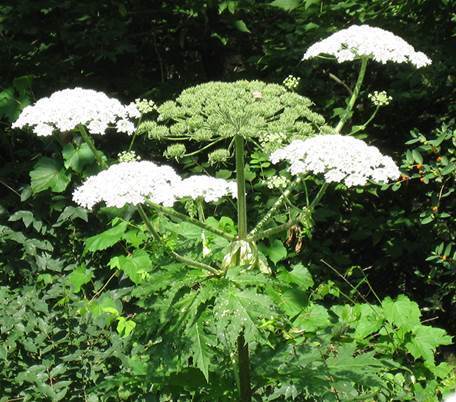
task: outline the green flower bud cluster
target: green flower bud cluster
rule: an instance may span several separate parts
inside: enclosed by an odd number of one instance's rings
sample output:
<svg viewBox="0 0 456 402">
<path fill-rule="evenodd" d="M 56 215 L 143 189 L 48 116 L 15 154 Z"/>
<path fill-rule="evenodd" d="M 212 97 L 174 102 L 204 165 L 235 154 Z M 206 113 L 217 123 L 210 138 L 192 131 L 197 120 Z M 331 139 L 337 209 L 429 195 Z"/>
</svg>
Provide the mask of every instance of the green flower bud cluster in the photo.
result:
<svg viewBox="0 0 456 402">
<path fill-rule="evenodd" d="M 121 152 L 117 155 L 119 163 L 120 162 L 125 162 L 140 161 L 141 159 L 141 157 L 136 154 L 135 151 L 124 151 L 122 152 Z"/>
<path fill-rule="evenodd" d="M 185 89 L 175 101 L 167 101 L 158 107 L 158 121 L 169 128 L 171 136 L 179 137 L 184 136 L 195 141 L 202 141 L 206 142 L 218 138 L 231 138 L 239 134 L 245 138 L 262 138 L 276 132 L 283 132 L 289 137 L 305 137 L 320 131 L 320 126 L 325 124 L 324 117 L 310 110 L 312 103 L 309 99 L 289 91 L 283 86 L 275 84 L 269 84 L 259 81 L 247 81 L 243 80 L 231 83 L 219 82 L 210 82 Z"/>
<path fill-rule="evenodd" d="M 166 126 L 160 125 L 153 121 L 145 121 L 140 123 L 137 129 L 137 134 L 140 135 L 144 134 L 148 136 L 149 139 L 158 140 L 164 139 L 166 137 L 170 134 L 168 129 Z"/>
<path fill-rule="evenodd" d="M 268 189 L 284 189 L 288 186 L 289 182 L 289 180 L 284 176 L 272 176 L 265 180 L 265 183 Z"/>
<path fill-rule="evenodd" d="M 286 88 L 292 91 L 296 90 L 298 88 L 301 79 L 292 75 L 289 75 L 284 79 L 283 84 Z"/>
<path fill-rule="evenodd" d="M 186 152 L 186 147 L 185 145 L 181 143 L 176 143 L 178 144 L 173 144 L 168 146 L 163 155 L 168 159 L 174 159 L 172 158 L 178 159 L 184 156 Z"/>
<path fill-rule="evenodd" d="M 155 103 L 151 100 L 143 99 L 138 99 L 140 98 L 136 99 L 135 100 L 135 104 L 141 114 L 146 114 L 151 112 L 155 110 L 157 108 L 156 107 Z"/>
<path fill-rule="evenodd" d="M 221 148 L 221 149 L 214 150 L 213 152 L 209 153 L 208 157 L 208 161 L 210 165 L 214 165 L 223 163 L 227 161 L 230 157 L 230 152 L 226 149 Z"/>
<path fill-rule="evenodd" d="M 368 97 L 374 105 L 380 107 L 384 106 L 389 105 L 392 100 L 392 97 L 388 95 L 386 91 L 375 91 L 372 93 L 368 94 Z"/>
</svg>

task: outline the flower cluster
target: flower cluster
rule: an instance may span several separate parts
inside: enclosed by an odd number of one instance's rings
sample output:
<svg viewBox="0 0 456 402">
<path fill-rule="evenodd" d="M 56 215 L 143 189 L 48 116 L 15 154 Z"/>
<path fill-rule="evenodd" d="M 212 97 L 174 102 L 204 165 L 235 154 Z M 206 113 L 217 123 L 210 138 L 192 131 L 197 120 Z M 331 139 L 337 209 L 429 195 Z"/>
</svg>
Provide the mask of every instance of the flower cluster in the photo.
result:
<svg viewBox="0 0 456 402">
<path fill-rule="evenodd" d="M 208 162 L 210 165 L 214 165 L 224 163 L 230 158 L 230 153 L 228 149 L 220 148 L 221 149 L 217 149 L 212 152 L 208 154 Z"/>
<path fill-rule="evenodd" d="M 194 199 L 202 197 L 208 202 L 217 200 L 226 195 L 236 196 L 235 184 L 221 179 L 203 176 L 193 176 L 184 180 L 169 166 L 164 165 L 160 166 L 150 161 L 132 161 L 128 162 L 122 162 L 114 165 L 96 175 L 89 178 L 73 193 L 73 200 L 81 206 L 91 209 L 100 202 L 105 202 L 106 206 L 120 208 L 127 204 L 137 205 L 143 203 L 147 200 L 166 206 L 172 206 L 176 200 L 186 197 Z"/>
<path fill-rule="evenodd" d="M 301 79 L 292 75 L 289 75 L 284 79 L 283 84 L 287 89 L 291 90 L 295 90 L 298 88 Z"/>
<path fill-rule="evenodd" d="M 312 103 L 309 99 L 289 91 L 283 86 L 275 84 L 269 84 L 259 81 L 237 81 L 232 83 L 218 82 L 211 82 L 198 85 L 184 90 L 175 101 L 167 101 L 158 108 L 159 120 L 169 131 L 168 136 L 189 139 L 200 142 L 213 140 L 217 138 L 231 138 L 238 134 L 246 138 L 263 138 L 271 133 L 282 132 L 287 134 L 288 138 L 304 138 L 319 131 L 321 126 L 325 124 L 325 120 L 320 114 L 313 112 L 310 108 Z M 150 132 L 155 130 L 152 126 Z"/>
<path fill-rule="evenodd" d="M 179 198 L 189 197 L 193 199 L 201 197 L 207 202 L 212 202 L 217 201 L 225 195 L 230 195 L 233 197 L 237 197 L 237 191 L 236 182 L 226 180 L 207 176 L 195 175 L 183 180 L 182 180 L 176 192 L 176 197 Z"/>
<path fill-rule="evenodd" d="M 186 152 L 186 148 L 185 144 L 179 143 L 175 144 L 173 144 L 168 146 L 163 154 L 167 159 L 178 159 L 184 156 Z"/>
<path fill-rule="evenodd" d="M 66 132 L 74 129 L 80 125 L 86 126 L 91 134 L 104 134 L 109 127 L 115 126 L 117 131 L 132 134 L 136 128 L 131 120 L 140 117 L 140 112 L 133 103 L 126 106 L 121 104 L 117 99 L 109 98 L 106 94 L 92 90 L 79 88 L 74 88 L 55 92 L 49 97 L 42 98 L 33 105 L 26 107 L 22 112 L 12 127 L 16 128 L 31 127 L 38 136 L 50 136 L 55 130 Z"/>
<path fill-rule="evenodd" d="M 273 189 L 284 189 L 288 186 L 289 182 L 289 180 L 284 176 L 273 176 L 268 178 L 265 181 L 266 187 L 272 190 Z"/>
<path fill-rule="evenodd" d="M 122 151 L 117 155 L 118 157 L 118 161 L 121 162 L 128 162 L 137 161 L 141 160 L 141 157 L 137 155 L 135 151 Z"/>
<path fill-rule="evenodd" d="M 380 107 L 389 105 L 392 100 L 392 97 L 388 95 L 386 91 L 382 91 L 378 92 L 379 91 L 375 91 L 372 93 L 368 94 L 368 97 L 372 103 L 376 106 Z"/>
<path fill-rule="evenodd" d="M 156 107 L 155 103 L 151 100 L 143 99 L 138 99 L 135 99 L 135 104 L 137 108 L 141 114 L 146 114 L 151 112 L 155 110 L 157 108 Z"/>
<path fill-rule="evenodd" d="M 320 135 L 304 140 L 295 140 L 289 145 L 274 152 L 270 159 L 274 163 L 284 160 L 290 162 L 290 171 L 293 175 L 308 173 L 323 174 L 326 182 L 341 182 L 348 186 L 364 185 L 370 180 L 377 182 L 387 182 L 398 178 L 400 174 L 398 167 L 390 157 L 382 155 L 376 147 L 370 146 L 363 141 L 349 136 L 335 135 Z"/>
<path fill-rule="evenodd" d="M 339 63 L 346 61 L 350 61 L 362 57 L 367 57 L 384 64 L 389 61 L 400 63 L 410 63 L 414 65 L 418 68 L 431 64 L 431 60 L 422 52 L 416 52 L 413 47 L 401 38 L 388 31 L 378 28 L 365 25 L 354 25 L 346 29 L 337 32 L 325 39 L 312 45 L 303 56 L 303 60 L 309 59 L 322 54 L 334 56 Z"/>
</svg>

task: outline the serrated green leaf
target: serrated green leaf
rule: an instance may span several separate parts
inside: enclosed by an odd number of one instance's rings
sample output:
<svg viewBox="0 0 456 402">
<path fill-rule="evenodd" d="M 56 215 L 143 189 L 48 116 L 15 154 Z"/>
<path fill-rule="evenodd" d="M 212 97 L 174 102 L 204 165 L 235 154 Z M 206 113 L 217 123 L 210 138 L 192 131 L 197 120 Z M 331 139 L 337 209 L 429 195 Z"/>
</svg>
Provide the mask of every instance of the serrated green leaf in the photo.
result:
<svg viewBox="0 0 456 402">
<path fill-rule="evenodd" d="M 89 147 L 86 143 L 82 143 L 79 147 L 75 148 L 72 144 L 66 144 L 63 148 L 62 153 L 64 160 L 64 165 L 66 169 L 71 168 L 78 173 L 82 173 L 83 169 L 87 166 L 95 162 L 95 157 Z"/>
<path fill-rule="evenodd" d="M 194 365 L 201 370 L 207 382 L 209 383 L 209 367 L 212 355 L 210 348 L 210 345 L 213 341 L 205 334 L 204 329 L 203 321 L 200 319 L 193 324 L 186 332 L 190 338 L 191 342 L 191 352 L 193 359 Z"/>
<path fill-rule="evenodd" d="M 321 328 L 327 327 L 330 323 L 329 314 L 326 308 L 320 305 L 316 304 L 311 304 L 302 311 L 296 319 L 293 324 L 300 329 L 309 332 L 313 332 Z"/>
<path fill-rule="evenodd" d="M 70 182 L 70 177 L 66 175 L 62 165 L 57 161 L 47 157 L 43 157 L 35 164 L 34 168 L 30 173 L 32 194 L 33 192 L 35 194 L 50 189 L 54 192 L 59 193 L 65 190 Z"/>
<path fill-rule="evenodd" d="M 128 226 L 128 222 L 120 222 L 116 226 L 101 233 L 93 236 L 86 239 L 84 252 L 88 251 L 92 252 L 104 250 L 112 246 L 122 240 L 124 234 Z"/>
<path fill-rule="evenodd" d="M 136 284 L 139 284 L 144 282 L 152 268 L 152 263 L 150 258 L 146 251 L 142 250 L 136 250 L 133 254 L 126 256 L 118 256 L 111 258 L 108 264 L 110 268 L 117 268 L 126 274 L 130 279 L 130 280 Z"/>
<path fill-rule="evenodd" d="M 287 257 L 287 251 L 283 244 L 280 240 L 276 239 L 273 239 L 269 246 L 265 248 L 266 253 L 273 263 L 276 264 Z"/>
<path fill-rule="evenodd" d="M 67 282 L 71 285 L 73 292 L 78 293 L 83 285 L 90 282 L 93 276 L 92 271 L 88 270 L 84 265 L 79 266 L 72 272 L 67 276 Z"/>
<path fill-rule="evenodd" d="M 409 331 L 417 325 L 420 324 L 420 319 L 421 313 L 417 304 L 404 295 L 400 295 L 395 302 L 389 296 L 382 301 L 382 307 L 384 315 L 388 322 L 398 327 Z"/>
<path fill-rule="evenodd" d="M 366 304 L 356 305 L 360 315 L 358 320 L 355 325 L 355 332 L 354 336 L 358 339 L 362 339 L 372 334 L 380 329 L 383 323 L 383 318 L 380 311 L 380 307 Z"/>
<path fill-rule="evenodd" d="M 415 359 L 422 357 L 425 361 L 434 362 L 434 354 L 436 347 L 443 345 L 448 345 L 452 344 L 452 338 L 442 329 L 428 326 L 418 325 L 413 328 L 413 339 L 405 345 L 407 350 L 410 352 Z"/>
</svg>

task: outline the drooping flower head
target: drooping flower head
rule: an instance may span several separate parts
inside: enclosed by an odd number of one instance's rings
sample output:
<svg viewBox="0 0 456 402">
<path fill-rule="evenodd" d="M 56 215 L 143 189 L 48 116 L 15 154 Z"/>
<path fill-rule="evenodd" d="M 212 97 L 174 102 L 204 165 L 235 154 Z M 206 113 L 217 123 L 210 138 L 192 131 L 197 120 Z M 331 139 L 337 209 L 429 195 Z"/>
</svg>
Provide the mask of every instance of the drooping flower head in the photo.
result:
<svg viewBox="0 0 456 402">
<path fill-rule="evenodd" d="M 294 175 L 310 173 L 323 175 L 326 182 L 338 182 L 343 183 L 349 187 L 360 185 L 364 185 L 370 180 L 383 183 L 396 179 L 401 175 L 397 166 L 391 158 L 382 154 L 376 147 L 370 146 L 363 141 L 349 136 L 337 135 L 320 135 L 304 140 L 296 140 L 287 146 L 276 151 L 271 156 L 271 161 L 275 164 L 281 161 L 288 161 L 290 165 L 290 172 Z"/>
<path fill-rule="evenodd" d="M 49 97 L 42 98 L 34 104 L 26 107 L 12 126 L 14 128 L 21 128 L 28 126 L 32 128 L 33 132 L 39 136 L 50 136 L 56 130 L 66 132 L 75 129 L 79 124 L 86 127 L 91 134 L 104 134 L 109 127 L 115 127 L 117 131 L 132 134 L 135 129 L 132 119 L 140 117 L 140 113 L 134 104 L 124 106 L 116 99 L 108 97 L 106 94 L 89 89 L 73 88 L 55 92 Z"/>
<path fill-rule="evenodd" d="M 239 134 L 247 139 L 256 138 L 261 141 L 274 133 L 283 133 L 289 140 L 295 138 L 305 138 L 319 131 L 325 123 L 325 119 L 310 109 L 312 103 L 309 99 L 289 91 L 282 85 L 270 84 L 259 81 L 247 81 L 243 80 L 234 82 L 209 82 L 186 89 L 179 95 L 175 101 L 168 101 L 159 106 L 157 110 L 159 115 L 158 119 L 161 127 L 166 127 L 169 131 L 166 137 L 176 137 L 201 142 L 207 142 L 219 138 L 231 138 Z M 149 124 L 150 137 L 159 138 L 155 133 L 158 128 Z M 146 129 L 146 122 L 139 129 Z"/>
<path fill-rule="evenodd" d="M 165 165 L 160 166 L 150 161 L 130 161 L 116 164 L 88 179 L 78 188 L 73 192 L 73 200 L 81 206 L 91 209 L 97 204 L 103 202 L 109 207 L 115 207 L 120 208 L 127 204 L 136 205 L 143 204 L 148 200 L 166 206 L 172 206 L 176 200 L 185 197 L 195 198 L 202 197 L 208 202 L 215 201 L 226 195 L 232 196 L 236 194 L 234 184 L 225 180 L 202 176 L 193 176 L 184 180 L 176 173 L 172 167 Z"/>
<path fill-rule="evenodd" d="M 431 61 L 424 53 L 415 51 L 413 47 L 401 38 L 388 31 L 378 28 L 365 25 L 354 25 L 346 29 L 341 30 L 326 38 L 312 45 L 303 56 L 303 61 L 321 55 L 333 55 L 339 63 L 346 61 L 351 61 L 363 57 L 367 57 L 376 61 L 384 64 L 389 61 L 397 63 L 410 63 L 419 68 L 431 64 Z"/>
</svg>

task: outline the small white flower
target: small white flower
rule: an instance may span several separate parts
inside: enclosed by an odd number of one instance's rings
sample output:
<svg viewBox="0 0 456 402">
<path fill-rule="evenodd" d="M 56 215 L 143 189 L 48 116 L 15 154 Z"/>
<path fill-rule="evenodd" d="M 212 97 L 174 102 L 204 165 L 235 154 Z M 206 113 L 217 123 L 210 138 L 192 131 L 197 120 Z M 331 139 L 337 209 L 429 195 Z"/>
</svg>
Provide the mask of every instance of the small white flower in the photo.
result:
<svg viewBox="0 0 456 402">
<path fill-rule="evenodd" d="M 176 192 L 176 197 L 178 198 L 189 197 L 193 199 L 201 197 L 207 202 L 212 202 L 217 201 L 224 196 L 228 195 L 236 198 L 237 192 L 236 182 L 224 180 L 225 179 L 214 178 L 209 176 L 195 175 L 183 180 Z"/>
<path fill-rule="evenodd" d="M 55 129 L 61 132 L 71 131 L 79 125 L 86 126 L 91 134 L 104 134 L 108 128 L 117 125 L 120 131 L 130 134 L 134 132 L 134 124 L 128 119 L 139 117 L 139 112 L 134 104 L 123 106 L 117 99 L 109 98 L 106 94 L 89 89 L 73 88 L 55 92 L 51 96 L 40 99 L 35 104 L 26 107 L 12 126 L 14 128 L 22 128 L 28 125 L 38 136 L 50 136 Z"/>
<path fill-rule="evenodd" d="M 380 107 L 390 105 L 388 104 L 392 101 L 392 97 L 388 95 L 386 91 L 375 91 L 372 93 L 368 94 L 368 97 L 373 104 Z"/>
<path fill-rule="evenodd" d="M 186 197 L 194 199 L 201 197 L 207 202 L 217 201 L 222 197 L 227 195 L 236 196 L 236 183 L 207 176 L 191 176 L 183 181 L 170 166 L 164 165 L 159 166 L 149 161 L 140 161 L 130 160 L 113 165 L 96 175 L 89 178 L 78 188 L 73 192 L 73 200 L 81 206 L 91 209 L 100 202 L 105 202 L 106 206 L 120 208 L 127 204 L 136 205 L 144 203 L 147 199 L 161 205 L 172 206 L 176 200 Z"/>
<path fill-rule="evenodd" d="M 304 140 L 296 140 L 287 146 L 274 152 L 269 159 L 275 164 L 284 160 L 290 162 L 290 172 L 294 175 L 309 173 L 322 174 L 327 182 L 341 182 L 349 187 L 354 186 L 364 185 L 370 180 L 381 183 L 396 179 L 400 176 L 400 171 L 392 159 L 388 156 L 383 156 L 376 147 L 370 146 L 363 141 L 349 136 L 337 135 L 320 135 Z"/>
<path fill-rule="evenodd" d="M 117 131 L 129 134 L 130 136 L 135 130 L 135 126 L 131 121 L 124 119 L 122 119 L 117 121 L 116 126 Z"/>
<path fill-rule="evenodd" d="M 149 161 L 131 161 L 113 165 L 107 169 L 86 180 L 83 185 L 76 189 L 73 195 L 73 200 L 81 206 L 91 209 L 97 204 L 104 201 L 108 207 L 115 207 L 120 208 L 127 204 L 137 205 L 144 203 L 147 198 L 156 203 L 168 206 L 172 206 L 176 199 L 174 189 L 180 185 L 181 179 L 170 166 L 159 166 Z"/>
<path fill-rule="evenodd" d="M 390 32 L 382 29 L 365 25 L 354 25 L 346 29 L 341 30 L 326 38 L 312 45 L 303 56 L 303 60 L 310 59 L 322 54 L 331 55 L 335 57 L 339 63 L 346 61 L 351 61 L 363 57 L 367 57 L 384 64 L 389 61 L 400 63 L 410 63 L 419 68 L 431 64 L 431 60 L 422 52 L 416 52 L 414 48 L 404 40 Z"/>
</svg>

